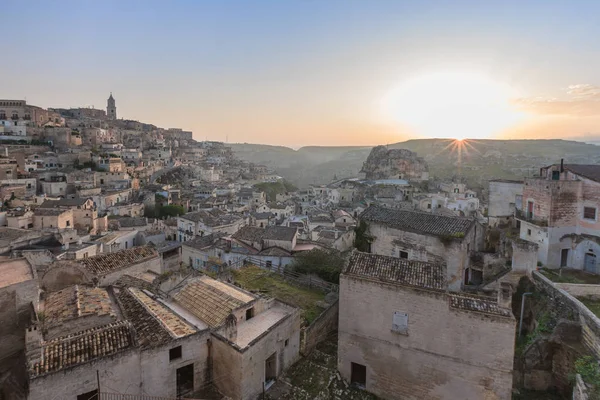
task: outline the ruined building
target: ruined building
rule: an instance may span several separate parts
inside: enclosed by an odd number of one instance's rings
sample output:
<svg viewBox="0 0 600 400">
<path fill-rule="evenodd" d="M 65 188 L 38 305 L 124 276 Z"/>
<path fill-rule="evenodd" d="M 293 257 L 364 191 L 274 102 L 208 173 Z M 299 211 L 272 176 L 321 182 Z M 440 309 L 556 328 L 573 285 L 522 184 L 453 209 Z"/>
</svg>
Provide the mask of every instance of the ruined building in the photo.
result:
<svg viewBox="0 0 600 400">
<path fill-rule="evenodd" d="M 417 181 L 421 181 L 428 180 L 429 176 L 428 166 L 424 159 L 417 156 L 417 154 L 406 149 L 389 149 L 385 146 L 378 146 L 373 148 L 370 154 L 364 164 L 361 173 L 365 173 L 365 178 L 370 180 L 389 179 L 399 179 Z"/>
</svg>

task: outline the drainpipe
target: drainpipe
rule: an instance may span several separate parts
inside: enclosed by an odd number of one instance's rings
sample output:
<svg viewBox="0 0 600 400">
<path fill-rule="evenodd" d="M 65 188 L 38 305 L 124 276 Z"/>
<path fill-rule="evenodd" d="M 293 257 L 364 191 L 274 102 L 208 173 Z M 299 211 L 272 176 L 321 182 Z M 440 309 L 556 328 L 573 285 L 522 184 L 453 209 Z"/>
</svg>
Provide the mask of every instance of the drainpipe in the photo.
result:
<svg viewBox="0 0 600 400">
<path fill-rule="evenodd" d="M 520 337 L 521 335 L 523 319 L 524 309 L 525 300 L 526 296 L 534 294 L 531 292 L 525 292 L 527 293 L 523 293 L 522 298 L 521 310 L 520 317 L 519 328 L 519 332 L 518 336 Z"/>
</svg>

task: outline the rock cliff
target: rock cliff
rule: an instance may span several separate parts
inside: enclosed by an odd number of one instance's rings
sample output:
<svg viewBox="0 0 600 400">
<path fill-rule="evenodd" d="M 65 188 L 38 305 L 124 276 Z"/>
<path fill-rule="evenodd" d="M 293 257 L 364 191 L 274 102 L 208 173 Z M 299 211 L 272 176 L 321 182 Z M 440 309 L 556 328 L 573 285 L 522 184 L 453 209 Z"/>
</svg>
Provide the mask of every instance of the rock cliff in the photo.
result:
<svg viewBox="0 0 600 400">
<path fill-rule="evenodd" d="M 389 149 L 385 146 L 378 146 L 373 148 L 367 159 L 364 163 L 361 172 L 365 174 L 365 179 L 402 179 L 416 181 L 423 181 L 429 178 L 428 166 L 424 159 L 417 156 L 417 154 L 409 150 L 403 149 Z"/>
</svg>

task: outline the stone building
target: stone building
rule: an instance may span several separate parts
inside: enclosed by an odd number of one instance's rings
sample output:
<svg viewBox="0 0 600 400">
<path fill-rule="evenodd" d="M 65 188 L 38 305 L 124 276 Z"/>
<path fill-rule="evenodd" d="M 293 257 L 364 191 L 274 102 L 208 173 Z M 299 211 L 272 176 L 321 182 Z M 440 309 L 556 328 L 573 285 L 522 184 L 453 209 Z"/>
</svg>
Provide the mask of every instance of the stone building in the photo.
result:
<svg viewBox="0 0 600 400">
<path fill-rule="evenodd" d="M 490 226 L 495 226 L 499 224 L 508 223 L 513 217 L 517 209 L 521 210 L 524 181 L 497 179 L 489 181 L 489 194 L 488 219 Z"/>
<path fill-rule="evenodd" d="M 74 228 L 73 217 L 73 211 L 69 209 L 37 208 L 34 212 L 33 217 L 33 229 L 38 230 L 50 229 L 57 230 L 72 229 Z"/>
<path fill-rule="evenodd" d="M 538 261 L 550 268 L 569 267 L 595 273 L 600 273 L 597 259 L 600 255 L 600 225 L 598 214 L 600 207 L 600 165 L 588 165 L 566 164 L 555 164 L 540 169 L 540 177 L 526 178 L 523 188 L 522 209 L 516 213 L 520 227 L 520 239 L 538 244 Z"/>
<path fill-rule="evenodd" d="M 236 214 L 231 214 L 217 209 L 213 209 L 208 211 L 203 210 L 182 215 L 177 218 L 178 230 L 178 238 L 179 242 L 191 240 L 196 236 L 204 236 L 204 235 L 218 232 L 232 234 L 236 232 L 243 226 L 247 224 L 248 219 Z"/>
<path fill-rule="evenodd" d="M 388 149 L 387 146 L 375 146 L 372 150 L 367 159 L 363 165 L 361 172 L 365 174 L 365 178 L 370 180 L 385 179 L 402 179 L 410 181 L 425 181 L 429 179 L 429 173 L 428 166 L 424 159 L 417 156 L 417 154 L 406 149 Z"/>
<path fill-rule="evenodd" d="M 481 282 L 483 272 L 470 268 L 470 252 L 479 251 L 484 247 L 484 228 L 474 220 L 468 218 L 437 215 L 421 212 L 371 206 L 360 215 L 359 219 L 366 222 L 372 239 L 370 252 L 376 254 L 419 261 L 445 263 L 447 267 L 447 279 L 449 290 L 460 291 L 464 284 Z"/>
<path fill-rule="evenodd" d="M 41 126 L 49 122 L 53 122 L 59 124 L 65 121 L 58 113 L 40 108 L 40 107 L 29 105 L 23 100 L 0 100 L 0 120 L 25 121 L 35 126 Z"/>
<path fill-rule="evenodd" d="M 512 390 L 515 320 L 510 309 L 511 290 L 501 291 L 500 302 L 493 298 L 448 292 L 443 264 L 401 259 L 394 257 L 355 252 L 351 256 L 340 278 L 338 349 L 338 368 L 343 378 L 353 384 L 360 386 L 386 400 L 446 399 L 450 400 L 511 399 Z"/>
</svg>

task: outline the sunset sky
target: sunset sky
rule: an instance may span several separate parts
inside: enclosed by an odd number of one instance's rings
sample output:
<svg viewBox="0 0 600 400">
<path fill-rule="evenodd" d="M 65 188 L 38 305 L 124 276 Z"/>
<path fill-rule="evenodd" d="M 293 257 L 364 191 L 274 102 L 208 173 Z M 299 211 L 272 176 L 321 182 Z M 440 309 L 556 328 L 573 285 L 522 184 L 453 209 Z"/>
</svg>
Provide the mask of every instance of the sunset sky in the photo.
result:
<svg viewBox="0 0 600 400">
<path fill-rule="evenodd" d="M 0 98 L 27 99 L 28 103 L 45 107 L 105 106 L 110 91 L 116 99 L 119 117 L 193 131 L 196 139 L 287 145 L 373 145 L 424 137 L 477 138 L 578 138 L 600 136 L 600 19 L 600 1 L 403 1 L 399 0 L 207 1 L 62 1 L 50 2 L 9 0 L 2 5 L 2 26 L 5 38 L 0 74 L 3 78 Z"/>
</svg>

